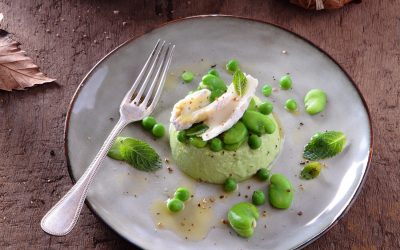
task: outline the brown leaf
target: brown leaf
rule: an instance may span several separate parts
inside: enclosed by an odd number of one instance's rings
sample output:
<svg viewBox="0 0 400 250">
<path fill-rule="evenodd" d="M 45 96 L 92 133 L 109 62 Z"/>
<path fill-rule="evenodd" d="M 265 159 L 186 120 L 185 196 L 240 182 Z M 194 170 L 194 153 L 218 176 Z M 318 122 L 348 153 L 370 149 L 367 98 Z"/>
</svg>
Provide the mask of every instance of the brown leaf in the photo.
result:
<svg viewBox="0 0 400 250">
<path fill-rule="evenodd" d="M 25 54 L 27 53 L 19 48 L 20 43 L 12 39 L 7 31 L 0 29 L 0 89 L 8 91 L 17 90 L 21 90 L 27 87 L 30 87 L 37 84 L 43 84 L 43 83 L 55 81 L 55 79 L 50 78 L 45 75 L 39 71 L 39 67 L 33 63 L 32 59 Z"/>
</svg>

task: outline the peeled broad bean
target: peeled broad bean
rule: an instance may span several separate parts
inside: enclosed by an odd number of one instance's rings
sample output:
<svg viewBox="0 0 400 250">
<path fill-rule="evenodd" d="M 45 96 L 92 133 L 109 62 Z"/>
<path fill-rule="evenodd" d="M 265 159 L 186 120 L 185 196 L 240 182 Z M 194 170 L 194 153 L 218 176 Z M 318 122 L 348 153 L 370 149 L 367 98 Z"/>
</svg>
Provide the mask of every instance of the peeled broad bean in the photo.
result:
<svg viewBox="0 0 400 250">
<path fill-rule="evenodd" d="M 224 143 L 229 145 L 238 143 L 244 140 L 244 139 L 248 134 L 247 128 L 246 127 L 243 123 L 239 121 L 228 130 L 222 134 L 222 138 Z"/>
<path fill-rule="evenodd" d="M 206 74 L 202 79 L 202 85 L 203 85 L 207 88 L 212 91 L 219 89 L 225 91 L 226 91 L 227 87 L 223 81 L 223 80 L 216 76 L 212 74 Z"/>
<path fill-rule="evenodd" d="M 223 146 L 225 150 L 230 151 L 234 151 L 238 149 L 239 149 L 239 148 L 242 144 L 242 143 L 248 139 L 247 135 L 243 140 L 237 143 L 233 144 L 224 144 L 224 146 Z"/>
<path fill-rule="evenodd" d="M 280 174 L 273 174 L 270 179 L 270 183 L 268 191 L 269 201 L 272 206 L 276 208 L 282 209 L 286 209 L 289 208 L 292 202 L 294 194 L 294 190 L 291 183 L 290 182 L 284 175 Z"/>
<path fill-rule="evenodd" d="M 241 236 L 247 238 L 252 236 L 254 232 L 254 228 L 256 227 L 256 222 L 259 217 L 259 213 L 257 208 L 253 204 L 246 202 L 241 202 L 236 204 L 231 208 L 229 209 L 228 214 L 228 220 L 231 227 Z"/>
<path fill-rule="evenodd" d="M 325 108 L 327 100 L 327 96 L 326 96 L 325 92 L 319 89 L 311 89 L 306 95 L 304 99 L 305 108 L 307 113 L 311 115 L 314 115 L 319 113 L 323 111 Z"/>
<path fill-rule="evenodd" d="M 260 113 L 256 111 L 252 111 L 248 110 L 244 114 L 242 118 L 242 121 L 249 131 L 260 136 L 266 133 L 270 134 L 274 133 L 276 128 L 275 124 L 272 119 L 268 118 L 267 116 Z"/>
</svg>

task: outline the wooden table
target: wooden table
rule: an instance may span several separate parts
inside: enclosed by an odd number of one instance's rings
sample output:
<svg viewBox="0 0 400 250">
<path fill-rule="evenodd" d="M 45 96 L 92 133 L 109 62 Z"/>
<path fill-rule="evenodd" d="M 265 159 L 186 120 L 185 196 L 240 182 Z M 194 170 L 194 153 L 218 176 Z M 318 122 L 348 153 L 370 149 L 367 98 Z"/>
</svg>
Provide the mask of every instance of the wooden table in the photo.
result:
<svg viewBox="0 0 400 250">
<path fill-rule="evenodd" d="M 326 234 L 307 248 L 312 249 L 389 249 L 400 248 L 400 134 L 400 13 L 400 4 L 398 0 L 387 1 L 369 0 L 334 11 L 312 12 L 303 10 L 279 0 L 227 1 L 220 0 L 196 1 L 161 0 L 153 1 L 76 1 L 45 1 L 1 0 L 0 11 L 6 16 L 0 27 L 13 33 L 22 46 L 50 77 L 58 78 L 58 82 L 35 87 L 26 91 L 0 92 L 0 248 L 22 249 L 27 248 L 50 249 L 69 248 L 132 248 L 130 244 L 122 239 L 97 218 L 85 207 L 76 228 L 67 237 L 50 237 L 41 230 L 39 222 L 44 213 L 71 187 L 63 147 L 63 128 L 68 105 L 77 86 L 88 70 L 109 51 L 132 36 L 145 32 L 167 21 L 193 15 L 216 13 L 237 15 L 259 19 L 280 25 L 309 39 L 331 54 L 351 75 L 364 95 L 371 111 L 375 136 L 374 153 L 368 178 L 358 198 L 346 216 Z"/>
</svg>

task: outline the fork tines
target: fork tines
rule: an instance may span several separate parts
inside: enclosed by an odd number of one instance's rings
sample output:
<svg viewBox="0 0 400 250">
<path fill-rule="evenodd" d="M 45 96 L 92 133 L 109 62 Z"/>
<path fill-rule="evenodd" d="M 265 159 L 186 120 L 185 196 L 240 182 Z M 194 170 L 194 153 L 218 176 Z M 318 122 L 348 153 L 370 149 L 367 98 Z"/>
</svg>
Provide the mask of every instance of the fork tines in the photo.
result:
<svg viewBox="0 0 400 250">
<path fill-rule="evenodd" d="M 175 45 L 158 40 L 154 48 L 143 67 L 133 85 L 124 98 L 124 102 L 131 102 L 135 105 L 144 108 L 148 108 L 149 110 L 153 110 L 159 99 L 165 82 L 167 71 L 169 67 L 174 49 Z M 139 90 L 136 92 L 136 89 L 140 86 Z M 144 80 L 142 81 L 143 76 L 145 76 Z M 149 86 L 149 81 L 151 83 Z M 132 100 L 133 96 L 135 98 Z M 149 104 L 149 99 L 151 101 Z"/>
</svg>

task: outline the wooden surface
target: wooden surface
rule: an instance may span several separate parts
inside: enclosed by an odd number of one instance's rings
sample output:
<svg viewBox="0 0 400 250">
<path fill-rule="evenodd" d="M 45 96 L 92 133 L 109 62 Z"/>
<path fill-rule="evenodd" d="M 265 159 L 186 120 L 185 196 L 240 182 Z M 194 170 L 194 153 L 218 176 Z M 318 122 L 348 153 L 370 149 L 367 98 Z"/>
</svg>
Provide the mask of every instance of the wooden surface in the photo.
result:
<svg viewBox="0 0 400 250">
<path fill-rule="evenodd" d="M 87 0 L 45 1 L 1 0 L 0 11 L 6 16 L 0 27 L 14 34 L 28 53 L 50 77 L 58 78 L 57 83 L 35 87 L 26 91 L 10 92 L 0 91 L 0 248 L 22 249 L 27 248 L 99 248 L 104 249 L 131 248 L 132 246 L 113 232 L 85 207 L 76 228 L 67 237 L 50 237 L 40 229 L 39 222 L 44 213 L 71 187 L 71 181 L 67 169 L 63 148 L 63 128 L 68 105 L 77 86 L 88 70 L 109 51 L 130 37 L 147 31 L 166 21 L 192 15 L 216 13 L 239 15 L 268 21 L 280 25 L 304 36 L 320 46 L 335 58 L 351 75 L 364 95 L 371 112 L 375 136 L 373 157 L 369 174 L 361 193 L 346 216 L 326 234 L 307 248 L 312 249 L 400 249 L 400 243 L 400 124 L 400 67 L 400 0 L 365 0 L 360 4 L 348 6 L 338 11 L 318 12 L 305 11 L 279 0 L 233 1 L 212 0 L 204 1 L 144 1 L 91 1 Z"/>
</svg>

